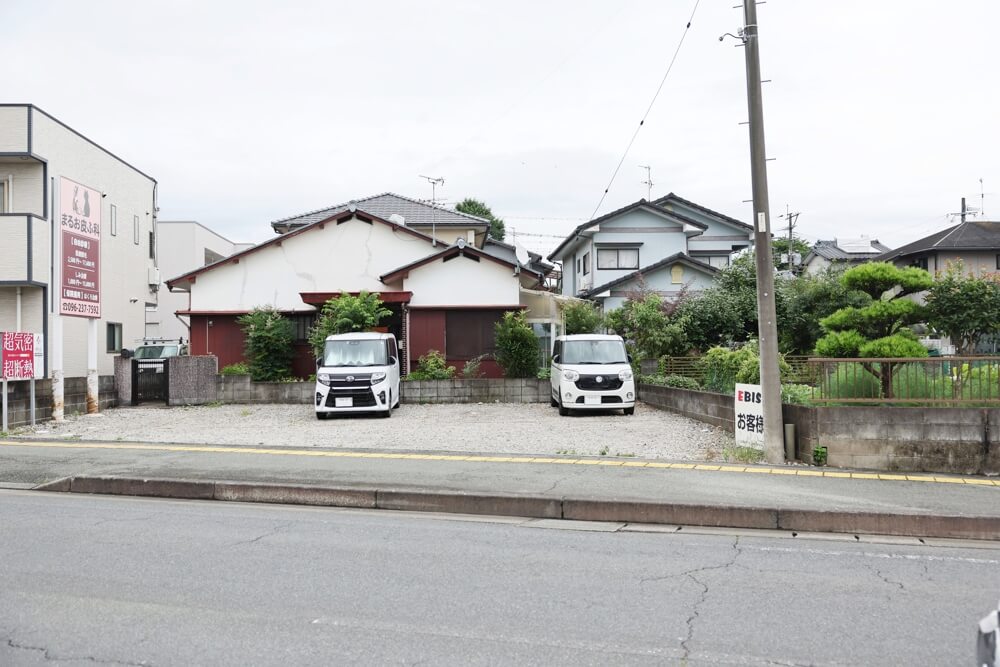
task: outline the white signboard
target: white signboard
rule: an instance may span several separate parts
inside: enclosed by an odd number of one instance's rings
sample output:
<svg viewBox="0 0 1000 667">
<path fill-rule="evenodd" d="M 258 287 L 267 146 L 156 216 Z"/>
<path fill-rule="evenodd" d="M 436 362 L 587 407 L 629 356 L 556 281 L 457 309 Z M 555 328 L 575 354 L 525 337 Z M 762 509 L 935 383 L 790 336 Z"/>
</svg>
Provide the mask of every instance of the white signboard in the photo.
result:
<svg viewBox="0 0 1000 667">
<path fill-rule="evenodd" d="M 763 445 L 764 424 L 762 391 L 760 385 L 737 384 L 735 388 L 734 403 L 735 427 L 735 440 L 737 444 L 756 445 Z"/>
</svg>

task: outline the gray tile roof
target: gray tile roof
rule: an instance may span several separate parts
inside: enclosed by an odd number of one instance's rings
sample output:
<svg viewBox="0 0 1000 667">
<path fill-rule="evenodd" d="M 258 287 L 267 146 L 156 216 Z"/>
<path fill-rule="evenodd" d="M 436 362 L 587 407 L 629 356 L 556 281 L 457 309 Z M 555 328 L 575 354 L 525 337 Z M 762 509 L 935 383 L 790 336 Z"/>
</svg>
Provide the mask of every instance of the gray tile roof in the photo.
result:
<svg viewBox="0 0 1000 667">
<path fill-rule="evenodd" d="M 990 221 L 968 221 L 918 240 L 880 256 L 881 260 L 886 260 L 940 250 L 1000 250 L 1000 222 Z"/>
<path fill-rule="evenodd" d="M 406 226 L 429 226 L 433 224 L 443 226 L 478 227 L 490 225 L 487 220 L 398 195 L 393 193 L 383 193 L 377 195 L 273 221 L 271 225 L 277 233 L 283 233 L 330 217 L 346 210 L 353 203 L 357 209 L 386 220 L 394 213 L 403 216 Z"/>
<path fill-rule="evenodd" d="M 871 250 L 866 252 L 849 251 L 842 248 L 838 244 L 838 239 L 832 240 L 819 240 L 812 249 L 812 254 L 817 255 L 831 261 L 838 261 L 872 259 L 891 250 L 890 248 L 881 243 L 877 240 L 870 240 L 870 246 Z"/>
</svg>

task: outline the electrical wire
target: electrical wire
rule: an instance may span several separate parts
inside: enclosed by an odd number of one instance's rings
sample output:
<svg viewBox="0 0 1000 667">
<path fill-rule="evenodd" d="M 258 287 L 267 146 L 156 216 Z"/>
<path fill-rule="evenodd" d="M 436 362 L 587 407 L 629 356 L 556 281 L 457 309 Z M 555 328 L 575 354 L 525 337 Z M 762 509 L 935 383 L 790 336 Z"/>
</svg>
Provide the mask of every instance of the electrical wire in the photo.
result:
<svg viewBox="0 0 1000 667">
<path fill-rule="evenodd" d="M 605 189 L 598 204 L 595 208 L 589 219 L 593 219 L 602 205 L 620 170 L 639 132 L 642 128 L 658 97 L 673 67 L 690 28 L 700 0 L 695 0 L 693 9 L 672 57 L 658 87 L 643 116 L 635 130 L 620 160 L 613 173 L 608 185 Z"/>
</svg>

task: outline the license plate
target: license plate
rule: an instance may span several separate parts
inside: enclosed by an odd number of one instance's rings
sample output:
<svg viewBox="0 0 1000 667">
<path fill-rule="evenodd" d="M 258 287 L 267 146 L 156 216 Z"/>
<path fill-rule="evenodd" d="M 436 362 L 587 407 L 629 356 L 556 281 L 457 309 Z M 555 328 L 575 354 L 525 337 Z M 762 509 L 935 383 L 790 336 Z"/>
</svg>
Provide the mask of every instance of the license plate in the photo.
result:
<svg viewBox="0 0 1000 667">
<path fill-rule="evenodd" d="M 601 404 L 601 396 L 584 396 L 584 403 L 587 405 L 594 405 Z"/>
<path fill-rule="evenodd" d="M 342 408 L 347 407 L 345 408 L 353 407 L 353 397 L 335 397 L 335 407 Z"/>
</svg>

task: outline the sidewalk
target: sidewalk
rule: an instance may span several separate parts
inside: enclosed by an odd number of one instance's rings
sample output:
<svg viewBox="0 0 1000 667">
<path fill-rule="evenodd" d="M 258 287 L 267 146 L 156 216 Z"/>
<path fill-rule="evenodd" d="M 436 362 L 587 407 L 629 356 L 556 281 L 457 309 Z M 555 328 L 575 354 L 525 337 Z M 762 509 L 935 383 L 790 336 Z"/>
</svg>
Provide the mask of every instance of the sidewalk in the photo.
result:
<svg viewBox="0 0 1000 667">
<path fill-rule="evenodd" d="M 979 477 L 879 474 L 794 466 L 761 466 L 679 463 L 603 457 L 544 457 L 390 452 L 312 448 L 279 448 L 146 443 L 18 440 L 0 440 L 0 488 L 34 488 L 61 491 L 467 513 L 584 520 L 889 535 L 1000 540 L 1000 479 Z"/>
</svg>

